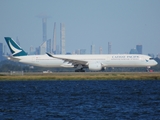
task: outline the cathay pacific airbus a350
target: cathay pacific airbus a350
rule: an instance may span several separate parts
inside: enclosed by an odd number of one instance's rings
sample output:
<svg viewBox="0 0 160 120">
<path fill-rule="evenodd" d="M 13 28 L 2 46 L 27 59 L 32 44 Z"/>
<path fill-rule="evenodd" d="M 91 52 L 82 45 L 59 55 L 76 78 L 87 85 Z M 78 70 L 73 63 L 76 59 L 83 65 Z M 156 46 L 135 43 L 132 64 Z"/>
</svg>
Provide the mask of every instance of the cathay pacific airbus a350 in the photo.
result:
<svg viewBox="0 0 160 120">
<path fill-rule="evenodd" d="M 9 37 L 5 37 L 5 39 L 10 50 L 12 54 L 11 56 L 8 56 L 8 59 L 16 61 L 23 63 L 29 64 L 34 66 L 47 67 L 61 67 L 76 68 L 75 72 L 84 72 L 84 68 L 87 68 L 92 71 L 99 71 L 108 67 L 145 67 L 149 68 L 152 66 L 158 65 L 157 64 L 157 62 L 152 58 L 150 56 L 138 54 L 106 54 L 82 55 L 56 55 L 48 53 L 47 53 L 44 55 L 27 55 L 27 54 L 13 39 Z"/>
</svg>

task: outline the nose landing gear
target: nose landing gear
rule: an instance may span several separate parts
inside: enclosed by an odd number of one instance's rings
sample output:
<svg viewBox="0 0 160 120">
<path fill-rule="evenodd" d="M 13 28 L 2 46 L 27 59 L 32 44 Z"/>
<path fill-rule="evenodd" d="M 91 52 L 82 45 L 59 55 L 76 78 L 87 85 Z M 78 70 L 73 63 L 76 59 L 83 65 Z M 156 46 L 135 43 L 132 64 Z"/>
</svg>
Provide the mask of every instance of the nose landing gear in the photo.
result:
<svg viewBox="0 0 160 120">
<path fill-rule="evenodd" d="M 153 71 L 149 65 L 146 70 L 146 72 L 153 72 Z"/>
</svg>

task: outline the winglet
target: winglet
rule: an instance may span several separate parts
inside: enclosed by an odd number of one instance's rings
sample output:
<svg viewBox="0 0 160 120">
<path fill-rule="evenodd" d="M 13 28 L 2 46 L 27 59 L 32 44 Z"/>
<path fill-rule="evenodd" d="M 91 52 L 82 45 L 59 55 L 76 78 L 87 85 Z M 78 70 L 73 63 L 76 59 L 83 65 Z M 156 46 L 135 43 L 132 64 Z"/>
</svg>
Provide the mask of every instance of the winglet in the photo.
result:
<svg viewBox="0 0 160 120">
<path fill-rule="evenodd" d="M 4 37 L 9 48 L 12 54 L 12 56 L 25 56 L 28 54 L 13 40 L 12 38 L 8 37 Z"/>
<path fill-rule="evenodd" d="M 54 56 L 51 54 L 47 52 L 45 53 L 50 57 L 63 60 L 66 58 L 62 58 L 55 56 Z"/>
<path fill-rule="evenodd" d="M 46 53 L 49 57 L 53 57 L 50 53 L 46 52 Z"/>
</svg>

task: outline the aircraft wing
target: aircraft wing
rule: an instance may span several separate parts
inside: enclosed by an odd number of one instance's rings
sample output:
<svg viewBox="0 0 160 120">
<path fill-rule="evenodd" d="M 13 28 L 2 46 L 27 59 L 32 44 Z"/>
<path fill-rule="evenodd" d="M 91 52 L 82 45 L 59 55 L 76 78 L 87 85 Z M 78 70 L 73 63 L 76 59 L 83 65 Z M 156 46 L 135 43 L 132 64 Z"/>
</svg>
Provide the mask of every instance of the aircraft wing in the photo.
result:
<svg viewBox="0 0 160 120">
<path fill-rule="evenodd" d="M 64 60 L 64 62 L 72 63 L 72 65 L 80 65 L 78 64 L 83 65 L 87 65 L 88 61 L 82 60 L 73 59 L 69 58 L 64 58 L 55 56 L 49 53 L 46 53 L 48 56 L 54 58 Z"/>
</svg>

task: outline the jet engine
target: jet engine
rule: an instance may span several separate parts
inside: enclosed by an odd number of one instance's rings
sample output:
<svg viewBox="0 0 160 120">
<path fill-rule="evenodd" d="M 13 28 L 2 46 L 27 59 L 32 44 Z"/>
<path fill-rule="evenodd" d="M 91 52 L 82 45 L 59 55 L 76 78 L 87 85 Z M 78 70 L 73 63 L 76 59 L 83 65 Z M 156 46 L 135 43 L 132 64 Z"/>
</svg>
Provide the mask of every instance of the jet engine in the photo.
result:
<svg viewBox="0 0 160 120">
<path fill-rule="evenodd" d="M 98 71 L 102 70 L 102 64 L 98 62 L 92 62 L 88 64 L 88 66 L 89 70 L 94 71 Z"/>
</svg>

